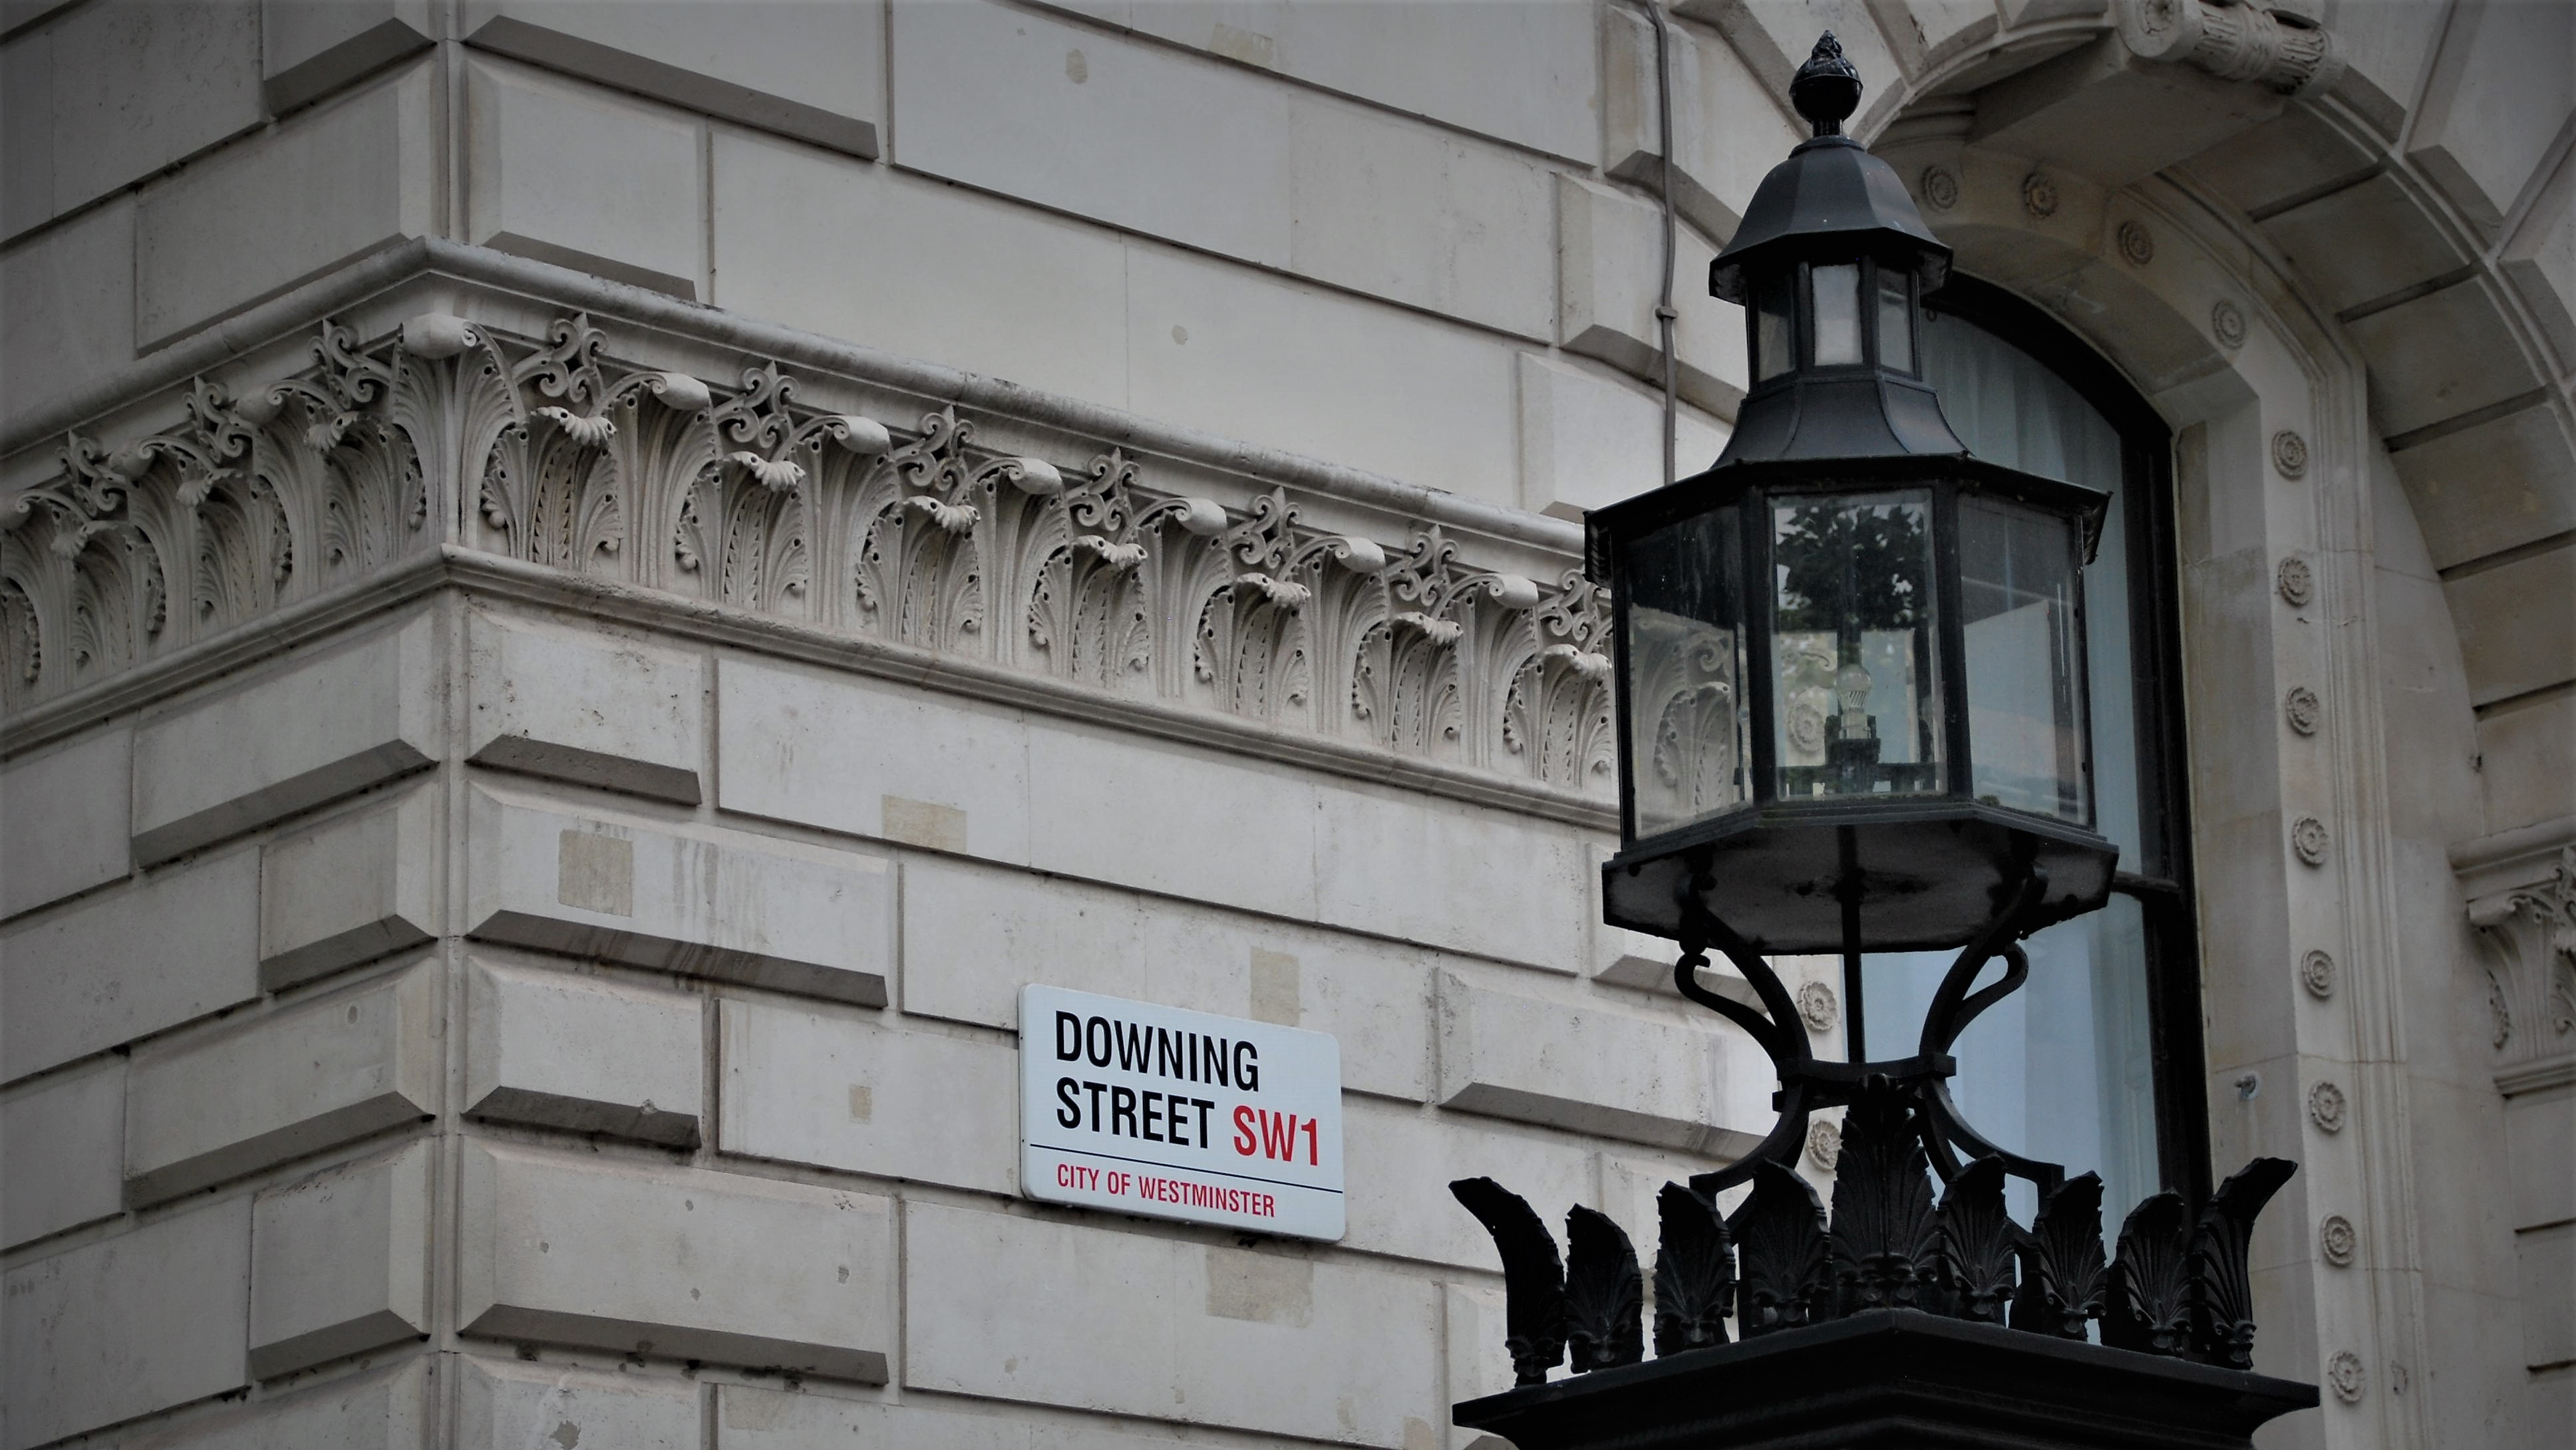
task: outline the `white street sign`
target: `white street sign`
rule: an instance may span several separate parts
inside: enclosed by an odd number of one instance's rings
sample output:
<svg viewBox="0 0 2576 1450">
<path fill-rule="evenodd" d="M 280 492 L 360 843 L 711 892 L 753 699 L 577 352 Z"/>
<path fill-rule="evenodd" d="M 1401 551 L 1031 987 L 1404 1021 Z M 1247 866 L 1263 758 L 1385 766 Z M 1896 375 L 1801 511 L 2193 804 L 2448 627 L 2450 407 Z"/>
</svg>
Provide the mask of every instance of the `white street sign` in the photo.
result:
<svg viewBox="0 0 2576 1450">
<path fill-rule="evenodd" d="M 1030 984 L 1020 993 L 1022 1188 L 1033 1199 L 1307 1238 L 1339 1240 L 1345 1225 L 1338 1042 L 1327 1034 Z"/>
</svg>

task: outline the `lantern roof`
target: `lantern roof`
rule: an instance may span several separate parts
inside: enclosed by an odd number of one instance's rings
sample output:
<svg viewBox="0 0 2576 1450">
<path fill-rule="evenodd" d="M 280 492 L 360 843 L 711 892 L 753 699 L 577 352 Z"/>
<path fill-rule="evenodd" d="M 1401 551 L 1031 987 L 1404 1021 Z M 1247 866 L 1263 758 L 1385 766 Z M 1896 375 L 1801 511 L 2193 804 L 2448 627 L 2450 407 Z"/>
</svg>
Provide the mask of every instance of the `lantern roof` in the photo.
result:
<svg viewBox="0 0 2576 1450">
<path fill-rule="evenodd" d="M 1782 252 L 1810 252 L 1820 240 L 1838 239 L 1844 253 L 1897 251 L 1908 254 L 1926 292 L 1946 279 L 1951 253 L 1930 231 L 1893 168 L 1841 132 L 1841 124 L 1856 108 L 1863 85 L 1832 32 L 1826 32 L 1791 84 L 1791 102 L 1815 131 L 1760 183 L 1732 240 L 1711 265 L 1711 293 L 1739 305 L 1747 301 L 1746 270 Z"/>
</svg>

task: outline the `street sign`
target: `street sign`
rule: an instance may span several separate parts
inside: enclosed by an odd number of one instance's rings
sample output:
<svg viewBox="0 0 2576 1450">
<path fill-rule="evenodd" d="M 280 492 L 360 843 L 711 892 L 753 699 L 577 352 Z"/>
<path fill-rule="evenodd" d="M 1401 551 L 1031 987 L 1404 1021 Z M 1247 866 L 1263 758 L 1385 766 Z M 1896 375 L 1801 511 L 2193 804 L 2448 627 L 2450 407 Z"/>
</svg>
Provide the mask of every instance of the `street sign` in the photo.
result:
<svg viewBox="0 0 2576 1450">
<path fill-rule="evenodd" d="M 1338 1041 L 1328 1034 L 1031 984 L 1020 993 L 1022 1189 L 1032 1199 L 1327 1241 L 1341 1238 L 1345 1223 Z"/>
</svg>

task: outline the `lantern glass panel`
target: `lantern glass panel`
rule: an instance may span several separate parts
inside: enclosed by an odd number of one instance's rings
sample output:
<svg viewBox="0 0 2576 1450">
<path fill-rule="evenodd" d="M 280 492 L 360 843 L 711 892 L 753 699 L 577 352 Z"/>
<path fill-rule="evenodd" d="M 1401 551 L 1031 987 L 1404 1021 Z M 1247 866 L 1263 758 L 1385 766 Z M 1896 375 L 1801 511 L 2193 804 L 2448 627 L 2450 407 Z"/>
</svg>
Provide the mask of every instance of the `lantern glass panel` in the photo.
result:
<svg viewBox="0 0 2576 1450">
<path fill-rule="evenodd" d="M 1633 838 L 1650 837 L 1730 810 L 1747 802 L 1746 731 L 1741 688 L 1744 644 L 1739 527 L 1733 509 L 1689 518 L 1644 535 L 1627 546 L 1621 568 L 1628 598 L 1623 623 Z"/>
<path fill-rule="evenodd" d="M 2084 775 L 2074 522 L 1992 499 L 1962 498 L 1958 513 L 1973 795 L 1983 802 L 2087 824 L 2091 816 Z"/>
<path fill-rule="evenodd" d="M 1855 263 L 1814 266 L 1811 271 L 1814 306 L 1815 366 L 1856 365 L 1863 361 L 1861 336 L 1860 267 Z"/>
<path fill-rule="evenodd" d="M 1881 268 L 1878 274 L 1878 317 L 1880 360 L 1882 367 L 1911 374 L 1915 369 L 1912 330 L 1913 311 L 1909 295 L 1909 278 L 1902 272 Z"/>
<path fill-rule="evenodd" d="M 1772 501 L 1774 732 L 1779 796 L 1785 800 L 1927 794 L 1944 792 L 1942 681 L 1938 661 L 1932 510 L 1928 490 L 1909 490 L 1855 495 L 1778 497 Z"/>
<path fill-rule="evenodd" d="M 1791 371 L 1796 365 L 1793 305 L 1793 279 L 1788 273 L 1776 273 L 1760 281 L 1755 304 L 1755 378 L 1763 382 Z"/>
</svg>

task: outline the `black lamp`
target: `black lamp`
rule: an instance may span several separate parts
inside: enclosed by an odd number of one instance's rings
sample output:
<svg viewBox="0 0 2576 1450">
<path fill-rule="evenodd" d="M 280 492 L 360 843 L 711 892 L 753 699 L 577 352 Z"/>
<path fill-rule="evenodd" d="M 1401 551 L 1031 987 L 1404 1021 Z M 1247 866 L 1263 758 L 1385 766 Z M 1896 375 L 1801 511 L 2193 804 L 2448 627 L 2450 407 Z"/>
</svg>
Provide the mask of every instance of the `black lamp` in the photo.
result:
<svg viewBox="0 0 2576 1450">
<path fill-rule="evenodd" d="M 1677 989 L 1744 1028 L 1776 1064 L 1778 1123 L 1750 1154 L 1659 1193 L 1651 1364 L 1644 1357 L 1643 1269 L 1624 1229 L 1598 1210 L 1572 1209 L 1565 1256 L 1530 1204 L 1488 1178 L 1459 1179 L 1451 1191 L 1494 1235 L 1506 1275 L 1505 1343 L 1520 1387 L 1455 1406 L 1455 1420 L 1530 1450 L 1785 1450 L 1822 1445 L 2020 1445 L 2035 1450 L 2248 1450 L 2257 1425 L 2318 1401 L 2315 1388 L 2254 1374 L 2250 1242 L 2256 1216 L 2295 1168 L 2258 1157 L 2197 1206 L 2161 1191 L 2130 1210 L 2106 1256 L 2100 1178 L 2007 1152 L 1962 1123 L 1948 1092 L 1952 1045 L 1975 1017 L 2027 981 L 2023 936 L 2104 904 L 2117 852 L 2092 826 L 2080 573 L 2108 504 L 2104 494 L 1970 458 L 1919 373 L 1918 303 L 1949 263 L 1889 167 L 1840 134 L 1861 82 L 1828 33 L 1790 88 L 1817 133 L 1767 176 L 1710 279 L 1714 294 L 1747 304 L 1754 380 L 1725 453 L 1709 471 L 1588 516 L 1588 570 L 1613 594 L 1624 847 L 1603 871 L 1609 921 L 1678 940 Z M 1858 1029 L 1861 952 L 1959 947 L 1908 1058 L 1866 1061 Z M 1799 1011 L 1763 953 L 1842 952 L 1853 1061 L 1817 1061 Z M 1844 1105 L 1830 1217 L 1794 1165 L 1816 1109 Z M 1712 946 L 1743 970 L 1758 1007 L 1699 983 Z M 2006 1175 L 2033 1182 L 2037 1208 L 2027 1229 L 2007 1215 Z M 1751 1192 L 1724 1214 L 1717 1195 L 1749 1182 Z M 1546 1377 L 1571 1352 L 1572 1378 Z"/>
<path fill-rule="evenodd" d="M 1603 869 L 1608 921 L 1735 957 L 1771 1007 L 1768 1020 L 1700 990 L 1685 965 L 1682 989 L 1746 1024 L 1781 1063 L 1785 1114 L 1766 1157 L 1786 1162 L 1810 1108 L 1842 1101 L 1871 1070 L 1930 1091 L 1936 1159 L 1945 1136 L 1990 1151 L 1946 1110 L 1947 1047 L 1983 1003 L 1967 990 L 1984 963 L 2035 929 L 2104 904 L 2118 849 L 2093 829 L 2081 575 L 2108 505 L 2105 493 L 1970 457 L 1920 373 L 1919 300 L 1945 279 L 1949 262 L 1890 167 L 1840 132 L 1861 91 L 1856 72 L 1829 35 L 1793 80 L 1791 100 L 1816 131 L 1760 184 L 1734 241 L 1712 264 L 1711 292 L 1747 304 L 1754 383 L 1723 456 L 1706 472 L 1588 515 L 1588 568 L 1614 601 L 1623 848 Z M 1816 1064 L 1761 954 L 1841 952 L 1848 1003 L 1857 1003 L 1861 953 L 1968 947 L 1913 1058 L 1867 1064 Z M 2052 1170 L 2008 1157 L 2017 1171 L 2045 1184 Z"/>
</svg>

